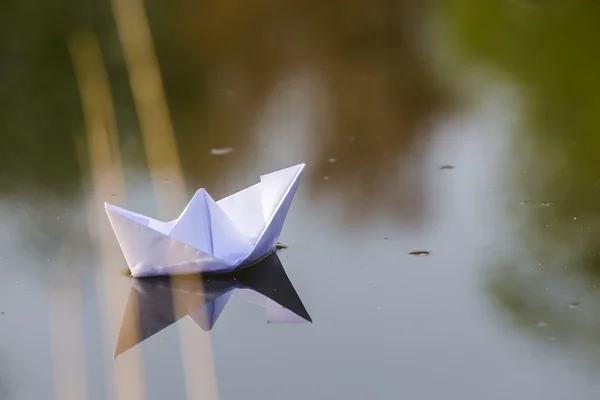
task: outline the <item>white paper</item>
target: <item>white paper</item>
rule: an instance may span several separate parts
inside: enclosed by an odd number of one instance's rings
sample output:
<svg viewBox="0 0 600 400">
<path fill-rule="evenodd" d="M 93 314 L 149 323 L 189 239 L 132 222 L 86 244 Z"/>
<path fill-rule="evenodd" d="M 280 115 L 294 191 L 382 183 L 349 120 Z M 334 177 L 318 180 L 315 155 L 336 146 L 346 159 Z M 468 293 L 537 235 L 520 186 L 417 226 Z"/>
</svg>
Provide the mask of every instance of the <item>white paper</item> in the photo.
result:
<svg viewBox="0 0 600 400">
<path fill-rule="evenodd" d="M 164 222 L 105 203 L 107 215 L 133 277 L 141 277 L 212 272 L 228 272 L 257 261 L 274 251 L 293 198 L 306 164 L 300 164 L 261 176 L 259 183 L 215 202 L 204 189 L 198 190 L 177 220 Z"/>
</svg>

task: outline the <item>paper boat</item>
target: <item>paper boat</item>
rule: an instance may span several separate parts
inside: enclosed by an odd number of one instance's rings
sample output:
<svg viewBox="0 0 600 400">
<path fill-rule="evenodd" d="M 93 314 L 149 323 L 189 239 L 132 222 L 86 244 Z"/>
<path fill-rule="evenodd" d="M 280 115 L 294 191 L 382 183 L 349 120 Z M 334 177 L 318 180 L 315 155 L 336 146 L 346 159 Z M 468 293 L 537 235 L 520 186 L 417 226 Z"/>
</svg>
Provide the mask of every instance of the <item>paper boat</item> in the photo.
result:
<svg viewBox="0 0 600 400">
<path fill-rule="evenodd" d="M 141 277 L 216 272 L 229 272 L 262 259 L 274 251 L 288 211 L 306 164 L 300 164 L 261 176 L 259 183 L 215 202 L 203 188 L 197 191 L 178 219 L 164 222 L 105 203 L 107 214 L 126 261 L 133 277 Z"/>
<path fill-rule="evenodd" d="M 277 254 L 273 253 L 251 267 L 209 279 L 197 276 L 156 277 L 145 279 L 134 279 L 130 291 L 115 351 L 115 357 L 170 326 L 188 315 L 202 330 L 207 331 L 212 329 L 229 300 L 236 297 L 265 308 L 268 323 L 308 323 L 312 320 L 287 275 Z"/>
</svg>

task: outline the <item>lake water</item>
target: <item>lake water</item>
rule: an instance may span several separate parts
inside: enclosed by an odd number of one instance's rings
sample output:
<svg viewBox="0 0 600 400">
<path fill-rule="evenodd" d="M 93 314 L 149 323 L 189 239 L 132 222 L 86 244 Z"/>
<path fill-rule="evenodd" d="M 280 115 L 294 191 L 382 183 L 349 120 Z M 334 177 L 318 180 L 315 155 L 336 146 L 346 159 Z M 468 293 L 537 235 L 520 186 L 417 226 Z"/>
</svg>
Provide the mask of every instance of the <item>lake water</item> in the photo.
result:
<svg viewBox="0 0 600 400">
<path fill-rule="evenodd" d="M 600 189 L 599 83 L 594 36 L 597 7 L 546 2 L 386 2 L 271 2 L 189 1 L 42 2 L 33 0 L 0 5 L 0 362 L 0 400 L 59 399 L 439 399 L 595 399 L 600 388 L 598 379 L 600 312 L 598 261 Z M 186 296 L 132 297 L 157 290 L 126 276 L 127 266 L 102 206 L 105 201 L 163 220 L 176 218 L 197 189 L 204 188 L 217 200 L 258 182 L 260 175 L 302 162 L 307 165 L 280 238 L 279 261 L 312 323 L 277 323 L 263 308 L 232 295 L 211 329 L 202 329 L 190 317 L 177 320 L 168 312 L 150 317 L 128 304 L 149 300 L 187 307 Z M 138 329 L 145 322 L 159 331 L 115 357 L 122 325 Z M 230 285 L 229 281 L 192 290 L 191 301 L 207 301 Z M 255 277 L 266 292 L 276 290 Z"/>
</svg>

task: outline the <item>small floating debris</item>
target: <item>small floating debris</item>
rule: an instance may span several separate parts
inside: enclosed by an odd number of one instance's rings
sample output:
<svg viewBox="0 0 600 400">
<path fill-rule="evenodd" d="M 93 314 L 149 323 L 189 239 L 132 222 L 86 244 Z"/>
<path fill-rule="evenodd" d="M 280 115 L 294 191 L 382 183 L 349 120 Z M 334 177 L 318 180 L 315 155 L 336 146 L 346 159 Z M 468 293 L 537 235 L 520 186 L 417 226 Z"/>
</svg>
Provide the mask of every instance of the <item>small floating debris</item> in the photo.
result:
<svg viewBox="0 0 600 400">
<path fill-rule="evenodd" d="M 533 201 L 521 201 L 520 204 L 523 205 L 532 205 L 537 204 Z"/>
<path fill-rule="evenodd" d="M 452 169 L 456 168 L 452 165 L 444 165 L 439 168 L 441 170 L 446 170 Z"/>
<path fill-rule="evenodd" d="M 544 327 L 548 326 L 548 323 L 544 321 L 539 321 L 537 324 L 538 327 Z"/>
<path fill-rule="evenodd" d="M 573 302 L 568 305 L 569 308 L 577 308 L 580 304 L 581 306 L 581 302 Z"/>
<path fill-rule="evenodd" d="M 323 180 L 324 178 L 324 180 L 328 180 L 331 178 L 328 176 L 324 176 Z"/>
<path fill-rule="evenodd" d="M 337 162 L 337 159 L 335 158 L 330 158 L 327 160 L 329 161 L 327 162 L 332 164 Z"/>
<path fill-rule="evenodd" d="M 431 252 L 429 251 L 413 251 L 408 254 L 415 256 L 426 256 L 431 255 Z"/>
<path fill-rule="evenodd" d="M 220 148 L 215 148 L 211 149 L 210 153 L 214 155 L 225 155 L 230 153 L 234 151 L 234 148 L 230 147 L 224 147 Z"/>
<path fill-rule="evenodd" d="M 288 246 L 283 244 L 279 242 L 277 242 L 276 246 L 276 250 L 285 249 L 289 248 L 288 247 Z"/>
<path fill-rule="evenodd" d="M 540 205 L 540 206 L 545 207 L 549 207 L 555 204 L 554 202 L 542 202 Z"/>
</svg>

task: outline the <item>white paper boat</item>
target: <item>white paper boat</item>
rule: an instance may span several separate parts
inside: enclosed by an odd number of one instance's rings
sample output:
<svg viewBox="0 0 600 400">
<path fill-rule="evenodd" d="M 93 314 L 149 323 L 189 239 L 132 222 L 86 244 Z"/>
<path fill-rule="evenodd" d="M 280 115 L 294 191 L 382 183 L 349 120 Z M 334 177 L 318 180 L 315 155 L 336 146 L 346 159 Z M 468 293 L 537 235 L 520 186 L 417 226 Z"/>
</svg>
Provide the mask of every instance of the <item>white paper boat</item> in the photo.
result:
<svg viewBox="0 0 600 400">
<path fill-rule="evenodd" d="M 288 211 L 306 164 L 300 164 L 261 176 L 259 183 L 215 202 L 204 189 L 198 190 L 177 220 L 164 222 L 105 203 L 107 214 L 131 273 L 135 277 L 188 274 L 210 272 L 228 272 L 257 261 L 274 251 Z"/>
</svg>

